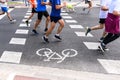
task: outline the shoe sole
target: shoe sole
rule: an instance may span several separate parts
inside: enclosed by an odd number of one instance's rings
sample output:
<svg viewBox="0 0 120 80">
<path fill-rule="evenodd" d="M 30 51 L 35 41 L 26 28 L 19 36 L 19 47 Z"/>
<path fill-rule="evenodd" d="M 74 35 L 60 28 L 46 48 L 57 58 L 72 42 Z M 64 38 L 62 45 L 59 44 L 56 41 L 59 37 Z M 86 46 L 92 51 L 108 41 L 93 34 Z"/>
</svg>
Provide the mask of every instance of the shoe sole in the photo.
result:
<svg viewBox="0 0 120 80">
<path fill-rule="evenodd" d="M 63 41 L 59 39 L 54 36 L 53 38 L 59 41 Z"/>
<path fill-rule="evenodd" d="M 49 43 L 49 41 L 45 41 L 43 37 L 42 38 L 43 42 L 48 43 Z"/>
<path fill-rule="evenodd" d="M 100 46 L 97 47 L 100 49 L 104 54 L 105 50 L 102 50 L 104 49 Z"/>
<path fill-rule="evenodd" d="M 35 33 L 33 30 L 32 32 L 37 35 L 38 34 L 40 33 Z"/>
<path fill-rule="evenodd" d="M 85 36 L 87 36 L 89 32 L 87 34 L 88 27 L 85 27 Z"/>
</svg>

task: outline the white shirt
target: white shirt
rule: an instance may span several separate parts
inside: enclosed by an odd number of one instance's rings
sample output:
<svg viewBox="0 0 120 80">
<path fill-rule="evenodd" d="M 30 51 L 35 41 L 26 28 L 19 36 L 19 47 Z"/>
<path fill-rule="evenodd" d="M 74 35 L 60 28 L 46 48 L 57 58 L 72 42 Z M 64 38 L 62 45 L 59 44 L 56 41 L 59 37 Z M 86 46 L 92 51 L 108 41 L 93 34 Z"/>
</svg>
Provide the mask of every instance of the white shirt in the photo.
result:
<svg viewBox="0 0 120 80">
<path fill-rule="evenodd" d="M 105 6 L 109 8 L 110 3 L 111 5 L 111 0 L 101 0 L 100 3 L 101 3 L 101 7 L 104 6 Z M 108 13 L 108 11 L 104 11 L 100 9 L 99 18 L 106 18 Z"/>
<path fill-rule="evenodd" d="M 6 0 L 0 0 L 6 2 L 4 3 L 0 3 L 0 6 L 3 7 L 7 7 L 7 3 Z"/>
<path fill-rule="evenodd" d="M 110 10 L 109 8 L 109 13 L 113 13 L 114 9 L 115 11 L 119 11 L 120 13 L 120 0 L 112 0 L 112 2 L 109 6 Z"/>
</svg>

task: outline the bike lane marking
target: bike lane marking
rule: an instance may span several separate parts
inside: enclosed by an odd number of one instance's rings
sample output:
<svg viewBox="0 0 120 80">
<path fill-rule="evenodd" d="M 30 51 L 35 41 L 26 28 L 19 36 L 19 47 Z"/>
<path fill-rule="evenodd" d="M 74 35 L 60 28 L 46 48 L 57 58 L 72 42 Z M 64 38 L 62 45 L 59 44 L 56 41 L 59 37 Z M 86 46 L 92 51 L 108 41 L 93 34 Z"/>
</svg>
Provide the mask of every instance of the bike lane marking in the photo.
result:
<svg viewBox="0 0 120 80">
<path fill-rule="evenodd" d="M 38 49 L 36 52 L 37 55 L 41 57 L 45 56 L 46 57 L 48 58 L 43 60 L 44 61 L 56 60 L 60 60 L 58 61 L 57 62 L 57 63 L 61 63 L 62 62 L 68 57 L 73 57 L 77 55 L 79 53 L 74 49 L 63 49 L 65 50 L 61 51 L 61 54 L 57 53 L 58 52 L 53 52 L 51 49 L 47 48 L 40 48 L 42 49 Z"/>
</svg>

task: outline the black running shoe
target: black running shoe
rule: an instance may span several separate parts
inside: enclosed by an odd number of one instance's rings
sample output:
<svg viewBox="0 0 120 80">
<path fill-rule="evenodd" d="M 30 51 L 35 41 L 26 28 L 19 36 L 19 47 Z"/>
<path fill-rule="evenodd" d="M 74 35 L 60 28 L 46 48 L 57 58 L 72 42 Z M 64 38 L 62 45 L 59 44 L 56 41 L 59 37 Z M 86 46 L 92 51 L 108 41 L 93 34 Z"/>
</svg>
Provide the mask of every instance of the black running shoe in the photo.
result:
<svg viewBox="0 0 120 80">
<path fill-rule="evenodd" d="M 44 35 L 42 38 L 43 41 L 49 43 L 48 37 L 47 39 Z"/>
<path fill-rule="evenodd" d="M 49 28 L 45 28 L 44 31 L 46 32 L 48 29 Z"/>
<path fill-rule="evenodd" d="M 33 29 L 32 31 L 34 34 L 38 34 L 38 32 L 37 31 Z"/>
<path fill-rule="evenodd" d="M 99 42 L 103 42 L 104 38 L 105 37 L 101 37 L 99 41 Z"/>
<path fill-rule="evenodd" d="M 102 52 L 105 52 L 106 50 L 105 44 L 104 46 L 102 42 L 98 47 Z"/>
<path fill-rule="evenodd" d="M 87 34 L 92 30 L 90 28 L 86 28 L 85 36 L 86 35 L 87 37 Z"/>
<path fill-rule="evenodd" d="M 83 8 L 83 10 L 84 12 L 86 8 Z"/>
<path fill-rule="evenodd" d="M 26 25 L 29 26 L 29 21 L 27 21 L 29 20 L 25 21 Z"/>
<path fill-rule="evenodd" d="M 55 35 L 54 37 L 59 40 L 61 40 L 63 39 L 59 36 Z"/>
</svg>

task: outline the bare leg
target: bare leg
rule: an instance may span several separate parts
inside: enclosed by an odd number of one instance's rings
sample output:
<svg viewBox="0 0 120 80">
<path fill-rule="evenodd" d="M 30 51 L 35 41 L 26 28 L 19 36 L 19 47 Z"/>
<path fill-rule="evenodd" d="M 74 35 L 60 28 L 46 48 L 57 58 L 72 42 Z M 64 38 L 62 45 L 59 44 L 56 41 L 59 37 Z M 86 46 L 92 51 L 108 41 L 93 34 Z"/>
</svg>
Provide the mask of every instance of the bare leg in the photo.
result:
<svg viewBox="0 0 120 80">
<path fill-rule="evenodd" d="M 0 16 L 1 15 L 5 14 L 5 12 L 0 12 Z"/>
<path fill-rule="evenodd" d="M 56 24 L 55 22 L 51 22 L 50 27 L 47 31 L 46 34 L 47 38 L 49 35 L 49 33 L 50 35 L 53 30 Z"/>
<path fill-rule="evenodd" d="M 36 29 L 40 23 L 42 21 L 38 19 L 37 19 L 34 26 L 34 30 L 36 30 Z"/>
<path fill-rule="evenodd" d="M 60 33 L 62 30 L 64 26 L 64 22 L 62 18 L 61 20 L 58 21 L 60 25 L 58 28 L 57 33 L 57 34 L 61 34 Z"/>
<path fill-rule="evenodd" d="M 46 20 L 46 23 L 45 28 L 48 28 L 49 20 L 50 22 L 50 17 L 48 16 Z"/>
<path fill-rule="evenodd" d="M 32 13 L 27 20 L 28 21 L 33 17 L 34 13 Z"/>
<path fill-rule="evenodd" d="M 10 19 L 8 20 L 13 20 L 9 12 L 7 12 L 7 17 Z"/>
</svg>

